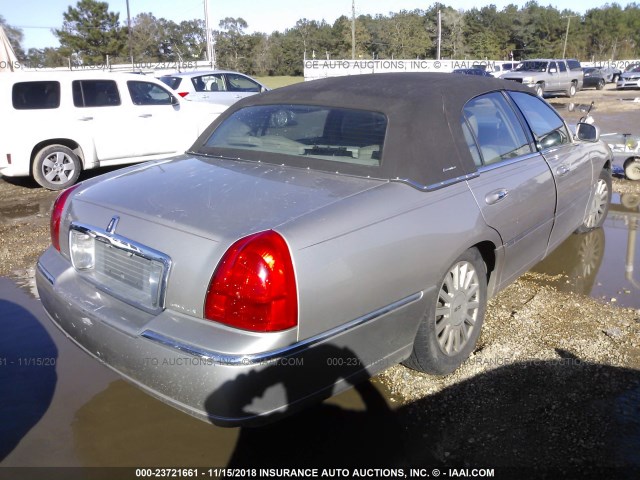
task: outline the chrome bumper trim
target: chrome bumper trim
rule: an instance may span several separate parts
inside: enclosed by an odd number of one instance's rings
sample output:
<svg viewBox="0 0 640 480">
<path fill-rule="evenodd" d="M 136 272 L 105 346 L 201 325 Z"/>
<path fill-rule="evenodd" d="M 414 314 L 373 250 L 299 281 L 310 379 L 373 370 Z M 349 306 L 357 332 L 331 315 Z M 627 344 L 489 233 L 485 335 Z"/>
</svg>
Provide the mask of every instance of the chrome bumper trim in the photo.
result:
<svg viewBox="0 0 640 480">
<path fill-rule="evenodd" d="M 54 285 L 55 279 L 44 267 L 40 262 L 37 262 L 37 269 L 43 276 L 51 285 Z"/>
<path fill-rule="evenodd" d="M 231 366 L 250 366 L 270 363 L 282 358 L 299 354 L 317 344 L 344 333 L 357 327 L 423 298 L 424 292 L 418 292 L 349 322 L 307 339 L 282 348 L 261 353 L 245 355 L 235 354 L 224 354 L 181 342 L 151 330 L 146 330 L 140 335 L 145 338 L 193 356 L 207 359 L 217 364 Z"/>
</svg>

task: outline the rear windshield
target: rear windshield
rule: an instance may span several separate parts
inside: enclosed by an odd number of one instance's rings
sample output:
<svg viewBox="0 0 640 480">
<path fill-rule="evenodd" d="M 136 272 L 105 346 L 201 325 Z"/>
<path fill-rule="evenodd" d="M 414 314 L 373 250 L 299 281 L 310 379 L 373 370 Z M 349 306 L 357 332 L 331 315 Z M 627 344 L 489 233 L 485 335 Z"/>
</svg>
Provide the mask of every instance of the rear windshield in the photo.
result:
<svg viewBox="0 0 640 480">
<path fill-rule="evenodd" d="M 158 78 L 160 80 L 174 90 L 178 88 L 180 84 L 182 79 L 181 77 L 163 76 Z"/>
<path fill-rule="evenodd" d="M 21 82 L 13 84 L 12 95 L 12 99 L 13 107 L 18 110 L 41 109 L 54 109 L 60 107 L 60 84 L 56 81 L 35 81 L 31 82 Z"/>
<path fill-rule="evenodd" d="M 296 105 L 267 105 L 246 107 L 235 112 L 221 123 L 201 147 L 202 153 L 214 153 L 218 155 L 270 161 L 293 166 L 301 166 L 322 169 L 335 170 L 337 163 L 369 167 L 379 167 L 382 162 L 382 154 L 387 125 L 386 116 L 378 112 L 318 106 Z"/>
</svg>

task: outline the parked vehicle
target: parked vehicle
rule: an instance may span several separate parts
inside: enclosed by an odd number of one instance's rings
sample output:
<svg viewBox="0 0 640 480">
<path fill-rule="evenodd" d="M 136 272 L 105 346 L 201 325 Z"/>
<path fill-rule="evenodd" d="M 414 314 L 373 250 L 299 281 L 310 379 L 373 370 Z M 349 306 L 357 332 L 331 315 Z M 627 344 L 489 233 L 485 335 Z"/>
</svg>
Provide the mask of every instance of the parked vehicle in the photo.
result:
<svg viewBox="0 0 640 480">
<path fill-rule="evenodd" d="M 490 77 L 492 77 L 491 73 L 490 73 L 483 69 L 477 68 L 466 68 L 464 69 L 455 69 L 451 72 L 455 74 L 472 75 Z"/>
<path fill-rule="evenodd" d="M 250 77 L 237 72 L 217 70 L 211 71 L 197 71 L 176 73 L 159 77 L 161 81 L 168 85 L 182 97 L 192 101 L 207 102 L 228 106 L 245 97 L 268 91 L 267 87 Z"/>
<path fill-rule="evenodd" d="M 584 75 L 583 88 L 594 88 L 598 90 L 604 89 L 606 82 L 606 80 L 601 70 L 592 66 L 583 68 Z"/>
<path fill-rule="evenodd" d="M 614 67 L 608 66 L 601 66 L 599 67 L 593 67 L 599 69 L 604 77 L 607 83 L 616 83 L 619 77 L 622 72 L 620 69 Z"/>
<path fill-rule="evenodd" d="M 505 74 L 509 73 L 519 65 L 519 62 L 506 62 L 494 65 L 492 73 L 493 76 L 499 78 L 503 77 Z"/>
<path fill-rule="evenodd" d="M 613 165 L 623 169 L 625 176 L 631 180 L 640 180 L 640 136 L 635 136 L 628 133 L 611 133 L 602 135 L 602 140 L 609 145 L 613 153 L 614 163 Z"/>
<path fill-rule="evenodd" d="M 627 70 L 621 74 L 617 82 L 616 87 L 618 89 L 634 88 L 635 89 L 640 88 L 640 65 L 639 65 L 631 68 L 632 69 Z"/>
<path fill-rule="evenodd" d="M 0 78 L 0 104 L 3 114 L 3 133 L 0 137 L 0 174 L 9 177 L 31 176 L 43 187 L 54 190 L 63 189 L 75 183 L 82 171 L 98 167 L 128 164 L 182 153 L 207 126 L 223 111 L 225 107 L 195 106 L 172 94 L 163 83 L 148 76 L 92 71 L 88 72 L 45 72 L 4 75 Z"/>
<path fill-rule="evenodd" d="M 186 155 L 136 166 L 86 181 L 62 193 L 55 202 L 51 222 L 52 246 L 39 258 L 36 277 L 40 299 L 53 322 L 88 353 L 161 400 L 199 418 L 225 426 L 273 421 L 315 400 L 333 395 L 397 362 L 434 374 L 450 374 L 473 352 L 482 327 L 487 301 L 574 233 L 603 225 L 611 193 L 611 153 L 592 124 L 580 123 L 575 136 L 554 109 L 523 85 L 498 79 L 434 73 L 395 73 L 336 77 L 297 84 L 241 100 L 227 110 L 198 138 Z"/>
<path fill-rule="evenodd" d="M 521 62 L 517 68 L 511 72 L 502 76 L 502 78 L 519 82 L 532 88 L 538 96 L 562 93 L 569 97 L 573 97 L 583 86 L 583 72 L 579 62 L 572 59 L 534 59 Z"/>
</svg>

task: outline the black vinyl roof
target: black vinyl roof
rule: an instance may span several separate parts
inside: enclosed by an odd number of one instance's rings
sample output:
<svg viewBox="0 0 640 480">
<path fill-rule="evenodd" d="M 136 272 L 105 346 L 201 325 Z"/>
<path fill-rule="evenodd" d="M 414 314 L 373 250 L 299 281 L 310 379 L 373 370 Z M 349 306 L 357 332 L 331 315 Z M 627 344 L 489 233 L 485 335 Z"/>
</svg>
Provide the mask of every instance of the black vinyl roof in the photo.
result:
<svg viewBox="0 0 640 480">
<path fill-rule="evenodd" d="M 303 82 L 246 98 L 233 105 L 218 118 L 195 143 L 192 150 L 212 154 L 203 146 L 213 129 L 234 111 L 252 105 L 298 104 L 361 109 L 381 112 L 387 116 L 388 124 L 384 145 L 382 165 L 372 172 L 370 167 L 351 166 L 344 169 L 344 173 L 390 179 L 406 179 L 425 186 L 433 186 L 477 171 L 463 135 L 461 124 L 462 110 L 467 101 L 481 94 L 501 90 L 520 91 L 532 94 L 531 89 L 516 82 L 480 76 L 455 75 L 446 73 L 381 73 L 336 77 Z"/>
</svg>

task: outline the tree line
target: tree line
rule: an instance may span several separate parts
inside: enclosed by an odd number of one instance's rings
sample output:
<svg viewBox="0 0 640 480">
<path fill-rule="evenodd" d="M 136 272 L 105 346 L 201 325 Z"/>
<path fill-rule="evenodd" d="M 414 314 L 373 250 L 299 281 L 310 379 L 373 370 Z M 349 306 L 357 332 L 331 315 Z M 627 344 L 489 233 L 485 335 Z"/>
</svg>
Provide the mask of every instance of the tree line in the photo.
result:
<svg viewBox="0 0 640 480">
<path fill-rule="evenodd" d="M 425 10 L 403 10 L 382 15 L 360 15 L 355 20 L 355 54 L 357 59 L 434 59 L 437 53 L 437 16 L 441 12 L 441 59 L 516 59 L 563 56 L 588 61 L 599 61 L 640 58 L 640 5 L 632 3 L 623 8 L 615 3 L 588 10 L 584 15 L 567 9 L 561 11 L 552 6 L 541 6 L 535 1 L 530 1 L 523 6 L 509 5 L 499 10 L 493 5 L 462 11 L 437 2 Z M 141 13 L 131 19 L 131 32 L 118 13 L 109 11 L 108 3 L 95 0 L 79 0 L 75 7 L 71 7 L 64 13 L 62 27 L 53 31 L 61 46 L 24 51 L 21 46 L 23 34 L 20 28 L 9 26 L 0 15 L 0 20 L 21 63 L 27 66 L 50 67 L 74 65 L 93 65 L 127 63 L 133 58 L 134 63 L 183 63 L 206 59 L 205 21 L 199 19 L 179 22 L 156 17 L 151 13 Z M 284 31 L 247 33 L 248 23 L 242 18 L 224 18 L 212 32 L 215 45 L 216 67 L 240 71 L 254 75 L 303 75 L 303 58 L 348 59 L 352 57 L 352 18 L 342 16 L 332 23 L 304 18 Z"/>
</svg>

